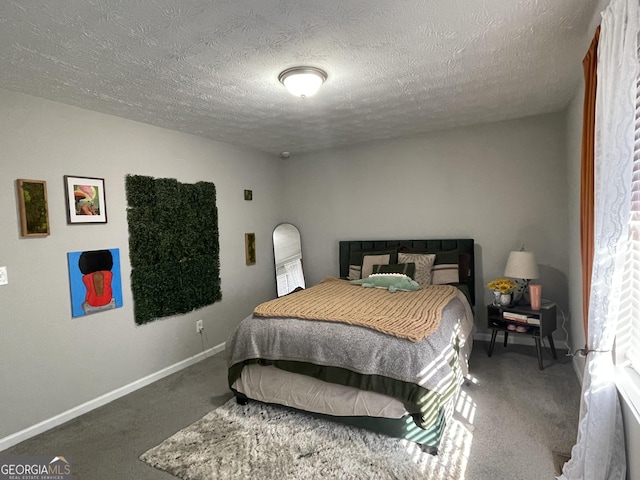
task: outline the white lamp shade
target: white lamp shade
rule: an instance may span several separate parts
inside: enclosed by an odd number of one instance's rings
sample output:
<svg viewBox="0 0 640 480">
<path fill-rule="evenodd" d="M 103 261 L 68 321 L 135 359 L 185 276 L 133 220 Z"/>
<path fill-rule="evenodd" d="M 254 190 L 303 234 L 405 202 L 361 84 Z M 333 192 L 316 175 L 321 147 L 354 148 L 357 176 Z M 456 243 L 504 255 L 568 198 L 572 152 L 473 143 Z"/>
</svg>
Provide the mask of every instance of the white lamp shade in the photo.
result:
<svg viewBox="0 0 640 480">
<path fill-rule="evenodd" d="M 534 253 L 529 251 L 512 251 L 509 255 L 505 269 L 504 274 L 507 277 L 523 279 L 535 279 L 539 278 L 539 272 L 538 267 Z"/>
<path fill-rule="evenodd" d="M 309 97 L 315 94 L 326 79 L 326 73 L 321 70 L 311 67 L 303 67 L 295 68 L 296 67 L 283 71 L 278 78 L 282 82 L 289 92 L 296 96 L 303 97 Z"/>
</svg>

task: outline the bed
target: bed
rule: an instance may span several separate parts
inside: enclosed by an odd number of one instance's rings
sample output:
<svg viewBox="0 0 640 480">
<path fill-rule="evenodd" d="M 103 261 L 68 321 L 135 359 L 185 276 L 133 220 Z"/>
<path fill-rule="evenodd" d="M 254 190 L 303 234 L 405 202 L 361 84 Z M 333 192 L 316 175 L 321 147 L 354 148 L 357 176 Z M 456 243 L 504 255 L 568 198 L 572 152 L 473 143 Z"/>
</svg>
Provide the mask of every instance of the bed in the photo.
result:
<svg viewBox="0 0 640 480">
<path fill-rule="evenodd" d="M 339 241 L 339 277 L 328 277 L 317 285 L 259 305 L 252 314 L 243 320 L 229 338 L 226 345 L 229 386 L 240 404 L 252 400 L 281 405 L 417 443 L 426 451 L 436 453 L 444 428 L 452 414 L 459 391 L 467 371 L 472 342 L 475 289 L 474 239 L 447 239 L 443 240 L 407 240 Z M 379 288 L 362 288 L 363 279 L 407 275 L 421 282 L 418 291 L 396 291 Z"/>
</svg>

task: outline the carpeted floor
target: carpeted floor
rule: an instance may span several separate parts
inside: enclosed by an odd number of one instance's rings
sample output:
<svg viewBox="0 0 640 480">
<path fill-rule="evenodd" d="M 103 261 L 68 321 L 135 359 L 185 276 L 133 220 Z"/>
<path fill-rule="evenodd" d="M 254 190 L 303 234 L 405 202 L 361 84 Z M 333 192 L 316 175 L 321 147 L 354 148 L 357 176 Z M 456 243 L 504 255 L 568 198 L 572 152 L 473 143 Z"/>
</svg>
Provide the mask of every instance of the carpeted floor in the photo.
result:
<svg viewBox="0 0 640 480">
<path fill-rule="evenodd" d="M 569 453 L 575 439 L 579 404 L 579 384 L 568 357 L 561 357 L 556 361 L 545 351 L 545 370 L 538 370 L 534 347 L 511 345 L 505 348 L 497 344 L 493 357 L 487 358 L 487 343 L 477 342 L 471 358 L 472 381 L 464 387 L 464 395 L 448 438 L 456 448 L 452 450 L 450 464 L 444 454 L 438 459 L 424 459 L 419 452 L 410 449 L 415 467 L 421 470 L 427 462 L 439 466 L 441 474 L 432 468 L 420 478 L 445 478 L 473 480 L 492 480 L 500 478 L 535 480 L 554 478 L 553 451 Z M 74 478 L 95 480 L 129 478 L 138 480 L 155 479 L 176 479 L 172 475 L 150 466 L 137 458 L 145 452 L 186 427 L 193 424 L 229 400 L 223 354 L 219 354 L 52 430 L 0 453 L 4 455 L 64 455 L 72 460 Z M 262 453 L 258 459 L 266 470 L 279 464 L 278 452 Z M 410 470 L 398 478 L 413 478 Z M 380 451 L 371 458 L 384 457 Z M 413 467 L 403 461 L 404 468 Z M 248 476 L 242 478 L 269 478 Z"/>
</svg>

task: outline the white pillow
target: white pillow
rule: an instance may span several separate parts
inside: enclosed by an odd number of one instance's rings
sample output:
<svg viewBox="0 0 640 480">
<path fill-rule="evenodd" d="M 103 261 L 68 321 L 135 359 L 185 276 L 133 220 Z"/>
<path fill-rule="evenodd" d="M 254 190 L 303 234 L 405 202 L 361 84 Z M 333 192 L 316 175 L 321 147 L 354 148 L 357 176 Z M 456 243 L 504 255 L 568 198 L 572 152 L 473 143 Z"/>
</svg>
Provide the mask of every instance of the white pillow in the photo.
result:
<svg viewBox="0 0 640 480">
<path fill-rule="evenodd" d="M 420 286 L 424 286 L 432 284 L 432 275 L 431 271 L 436 257 L 436 254 L 398 253 L 398 263 L 415 263 L 415 280 Z"/>
</svg>

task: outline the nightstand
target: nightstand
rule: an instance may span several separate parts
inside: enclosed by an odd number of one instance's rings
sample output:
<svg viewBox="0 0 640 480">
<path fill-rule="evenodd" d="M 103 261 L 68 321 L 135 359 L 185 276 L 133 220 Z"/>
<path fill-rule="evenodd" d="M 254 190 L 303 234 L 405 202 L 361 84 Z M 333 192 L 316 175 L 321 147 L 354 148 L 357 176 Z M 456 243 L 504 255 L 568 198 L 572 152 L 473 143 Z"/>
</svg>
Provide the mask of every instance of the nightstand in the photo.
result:
<svg viewBox="0 0 640 480">
<path fill-rule="evenodd" d="M 541 340 L 547 336 L 553 358 L 557 359 L 552 333 L 556 330 L 556 307 L 555 303 L 542 304 L 540 310 L 534 310 L 527 306 L 516 306 L 512 307 L 504 306 L 487 305 L 488 327 L 492 329 L 492 333 L 488 356 L 492 356 L 498 332 L 504 332 L 504 347 L 507 347 L 508 334 L 524 335 L 534 337 L 539 367 L 543 369 Z"/>
</svg>

